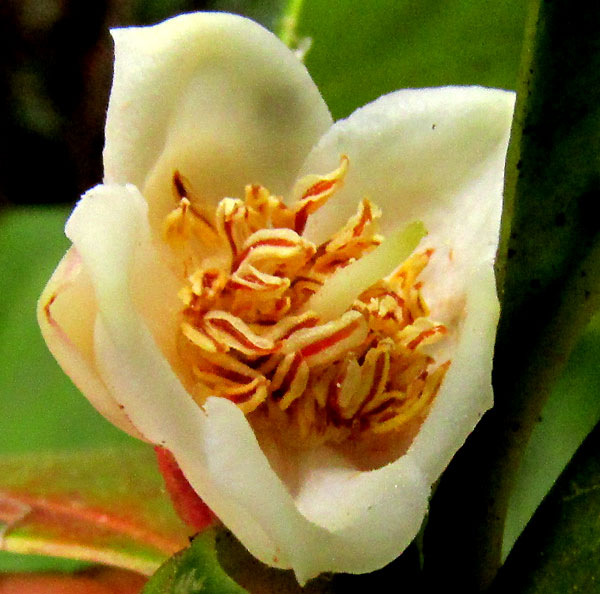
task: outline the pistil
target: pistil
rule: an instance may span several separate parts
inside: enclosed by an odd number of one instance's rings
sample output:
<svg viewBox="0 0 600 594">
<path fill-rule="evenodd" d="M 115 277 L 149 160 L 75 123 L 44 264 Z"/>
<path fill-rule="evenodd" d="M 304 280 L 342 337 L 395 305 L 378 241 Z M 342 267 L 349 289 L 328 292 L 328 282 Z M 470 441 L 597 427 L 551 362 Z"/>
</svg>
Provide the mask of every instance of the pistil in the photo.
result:
<svg viewBox="0 0 600 594">
<path fill-rule="evenodd" d="M 322 288 L 311 297 L 305 305 L 305 309 L 316 312 L 322 320 L 328 320 L 336 318 L 349 308 L 360 295 L 379 280 L 388 276 L 398 267 L 398 262 L 404 262 L 416 248 L 421 240 L 426 234 L 425 228 L 421 222 L 415 221 L 393 234 L 370 253 L 337 270 L 331 277 L 326 280 Z"/>
</svg>

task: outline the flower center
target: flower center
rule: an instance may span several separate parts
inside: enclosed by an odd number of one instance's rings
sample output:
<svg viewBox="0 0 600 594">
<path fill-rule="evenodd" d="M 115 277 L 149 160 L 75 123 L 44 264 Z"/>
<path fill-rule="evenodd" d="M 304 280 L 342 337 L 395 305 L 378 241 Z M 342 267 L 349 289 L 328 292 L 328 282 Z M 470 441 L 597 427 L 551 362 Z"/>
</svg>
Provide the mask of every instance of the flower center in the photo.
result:
<svg viewBox="0 0 600 594">
<path fill-rule="evenodd" d="M 414 254 L 373 283 L 368 279 L 381 268 L 406 259 L 423 235 L 406 230 L 399 240 L 383 239 L 376 231 L 381 212 L 366 198 L 361 201 L 357 211 L 335 235 L 318 247 L 302 236 L 308 219 L 341 187 L 348 168 L 348 157 L 342 156 L 339 168 L 325 176 L 308 176 L 299 182 L 299 199 L 292 208 L 260 185 L 246 186 L 244 199 L 222 198 L 212 221 L 191 204 L 182 178 L 176 172 L 173 183 L 181 202 L 165 219 L 164 238 L 183 260 L 186 282 L 179 294 L 183 303 L 179 346 L 193 373 L 193 394 L 200 405 L 209 394 L 232 400 L 251 420 L 264 417 L 303 443 L 331 443 L 400 431 L 425 417 L 451 362 L 437 364 L 424 348 L 448 333 L 446 327 L 431 320 L 418 278 L 432 256 L 433 249 Z M 396 245 L 409 243 L 401 257 Z"/>
</svg>

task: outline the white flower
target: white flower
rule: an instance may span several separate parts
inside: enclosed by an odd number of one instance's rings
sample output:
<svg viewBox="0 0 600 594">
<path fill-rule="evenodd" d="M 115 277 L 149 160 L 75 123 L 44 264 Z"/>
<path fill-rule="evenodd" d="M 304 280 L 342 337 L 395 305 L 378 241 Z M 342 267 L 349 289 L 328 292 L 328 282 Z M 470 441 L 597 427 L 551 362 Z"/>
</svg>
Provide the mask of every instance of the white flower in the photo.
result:
<svg viewBox="0 0 600 594">
<path fill-rule="evenodd" d="M 105 182 L 86 193 L 65 226 L 73 245 L 53 275 L 40 301 L 39 320 L 47 343 L 61 365 L 100 412 L 127 432 L 169 449 L 197 493 L 255 556 L 269 565 L 294 569 L 300 583 L 324 571 L 360 573 L 378 569 L 399 555 L 415 536 L 426 512 L 431 487 L 492 401 L 490 377 L 498 307 L 492 266 L 498 239 L 504 164 L 514 100 L 513 93 L 471 86 L 399 91 L 385 96 L 335 124 L 304 66 L 274 36 L 251 21 L 233 15 L 204 13 L 179 16 L 154 27 L 115 30 L 115 74 L 106 127 Z M 414 328 L 431 328 L 430 318 L 445 332 L 441 340 L 425 349 L 429 376 L 446 364 L 424 406 L 399 429 L 363 439 L 357 424 L 328 439 L 301 439 L 287 412 L 250 414 L 227 398 L 211 396 L 223 387 L 193 376 L 199 372 L 183 354 L 209 337 L 220 349 L 224 345 L 215 328 L 232 320 L 215 305 L 196 328 L 183 311 L 192 298 L 195 267 L 229 271 L 220 242 L 236 201 L 221 202 L 224 197 L 244 197 L 245 184 L 258 184 L 293 203 L 316 180 L 305 175 L 330 173 L 337 192 L 310 218 L 300 243 L 310 259 L 316 246 L 338 233 L 366 196 L 382 211 L 379 232 L 390 239 L 412 221 L 421 221 L 429 232 L 415 252 L 425 267 L 411 293 L 415 303 L 424 299 L 431 311 Z M 351 345 L 347 374 L 354 374 L 347 399 L 364 379 L 366 357 Z M 369 307 L 380 302 L 367 298 L 341 320 L 358 320 L 364 340 Z M 267 409 L 268 388 L 276 383 L 272 372 L 266 381 L 259 373 L 254 406 Z M 372 253 L 391 271 L 403 262 L 389 262 L 385 242 Z M 262 281 L 286 276 L 267 257 Z M 281 341 L 261 336 L 263 353 L 283 348 Z M 220 237 L 213 231 L 216 205 L 221 209 Z M 239 365 L 259 366 L 254 359 L 238 353 Z M 359 294 L 351 278 L 349 307 Z M 241 333 L 256 327 L 257 309 Z M 392 331 L 384 346 L 400 340 Z M 381 240 L 373 234 L 369 250 Z M 288 420 L 292 438 L 285 437 Z"/>
</svg>

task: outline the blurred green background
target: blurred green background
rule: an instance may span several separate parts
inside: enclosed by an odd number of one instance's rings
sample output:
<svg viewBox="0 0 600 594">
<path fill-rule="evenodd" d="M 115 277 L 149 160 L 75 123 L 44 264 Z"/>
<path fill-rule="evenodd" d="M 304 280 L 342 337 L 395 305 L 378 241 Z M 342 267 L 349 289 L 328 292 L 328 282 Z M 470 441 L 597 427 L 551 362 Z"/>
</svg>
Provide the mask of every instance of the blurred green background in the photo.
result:
<svg viewBox="0 0 600 594">
<path fill-rule="evenodd" d="M 62 231 L 66 217 L 80 194 L 101 180 L 104 115 L 110 87 L 112 56 L 108 27 L 149 24 L 182 12 L 200 9 L 229 11 L 248 15 L 276 31 L 284 3 L 278 0 L 231 0 L 196 2 L 188 0 L 113 0 L 81 2 L 74 0 L 2 0 L 0 7 L 0 455 L 28 451 L 59 450 L 129 443 L 129 439 L 104 421 L 70 383 L 45 349 L 35 322 L 35 301 L 68 244 Z M 305 62 L 337 119 L 386 92 L 405 87 L 475 84 L 514 89 L 517 81 L 526 5 L 523 0 L 305 0 L 297 35 L 313 39 Z M 522 482 L 510 530 L 512 539 L 545 490 L 598 417 L 599 372 L 595 363 L 600 353 L 600 326 L 597 321 L 588 331 L 563 379 L 546 425 L 540 425 L 539 446 L 527 463 L 539 474 Z M 552 438 L 553 426 L 570 430 L 567 440 Z M 15 557 L 0 556 L 0 567 L 16 567 Z M 544 441 L 556 443 L 560 452 L 545 450 Z"/>
</svg>

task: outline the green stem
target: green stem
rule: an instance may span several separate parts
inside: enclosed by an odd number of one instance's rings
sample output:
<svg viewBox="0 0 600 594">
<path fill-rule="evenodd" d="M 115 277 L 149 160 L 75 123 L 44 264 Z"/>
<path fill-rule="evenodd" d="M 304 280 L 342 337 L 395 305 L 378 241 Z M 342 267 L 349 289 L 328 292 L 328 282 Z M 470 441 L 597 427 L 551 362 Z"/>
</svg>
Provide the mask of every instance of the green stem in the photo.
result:
<svg viewBox="0 0 600 594">
<path fill-rule="evenodd" d="M 287 6 L 281 19 L 279 28 L 277 34 L 281 41 L 291 48 L 295 48 L 298 40 L 297 27 L 304 0 L 289 0 Z"/>
<path fill-rule="evenodd" d="M 426 568 L 433 584 L 451 586 L 463 592 L 482 592 L 490 585 L 499 567 L 504 523 L 514 480 L 527 441 L 550 392 L 580 334 L 600 305 L 600 224 L 594 213 L 600 194 L 600 54 L 597 41 L 600 24 L 600 6 L 591 7 L 582 0 L 534 0 L 525 42 L 521 81 L 507 165 L 501 240 L 497 261 L 497 276 L 502 306 L 493 370 L 495 408 L 487 414 L 444 476 L 432 504 L 432 511 L 426 537 Z"/>
</svg>

